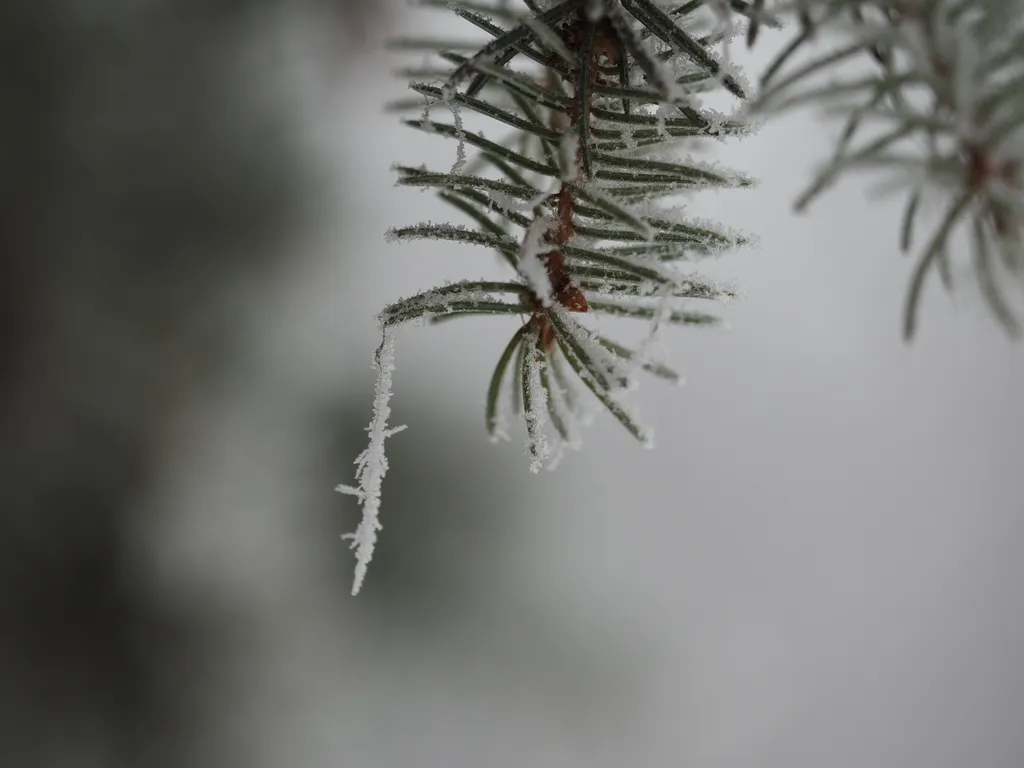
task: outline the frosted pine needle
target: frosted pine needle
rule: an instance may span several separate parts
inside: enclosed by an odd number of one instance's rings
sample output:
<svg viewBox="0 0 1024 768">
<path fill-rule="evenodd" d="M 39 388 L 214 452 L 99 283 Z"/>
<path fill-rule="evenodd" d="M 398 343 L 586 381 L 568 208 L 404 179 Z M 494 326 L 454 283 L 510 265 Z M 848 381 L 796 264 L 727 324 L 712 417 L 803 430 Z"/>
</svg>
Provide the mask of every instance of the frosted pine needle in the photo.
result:
<svg viewBox="0 0 1024 768">
<path fill-rule="evenodd" d="M 465 131 L 462 116 L 457 103 L 452 99 L 453 93 L 450 88 L 446 87 L 442 89 L 442 100 L 451 111 L 457 139 L 458 141 L 456 159 L 452 167 L 449 172 L 452 176 L 458 174 L 465 166 L 467 162 L 466 143 Z"/>
<path fill-rule="evenodd" d="M 535 473 L 539 472 L 546 460 L 550 457 L 552 448 L 545 433 L 548 413 L 548 393 L 542 382 L 542 370 L 547 364 L 543 354 L 537 347 L 535 341 L 530 344 L 524 358 L 522 375 L 524 412 L 527 429 L 527 451 L 531 459 L 530 470 Z"/>
<path fill-rule="evenodd" d="M 667 284 L 656 291 L 655 295 L 657 302 L 653 317 L 650 324 L 647 336 L 638 347 L 632 359 L 633 369 L 640 368 L 651 361 L 654 350 L 660 339 L 660 332 L 670 318 L 673 307 L 672 300 L 672 285 Z"/>
<path fill-rule="evenodd" d="M 356 458 L 358 486 L 339 485 L 335 490 L 358 497 L 362 510 L 362 518 L 355 532 L 342 536 L 352 540 L 351 547 L 356 550 L 356 565 L 351 595 L 357 595 L 365 578 L 368 564 L 372 558 L 377 538 L 377 533 L 382 527 L 378 519 L 380 506 L 382 481 L 389 467 L 384 448 L 385 439 L 404 429 L 405 425 L 388 428 L 387 421 L 391 412 L 389 404 L 392 393 L 392 373 L 394 369 L 394 330 L 384 326 L 382 341 L 373 361 L 377 371 L 377 379 L 373 415 L 367 429 L 370 436 L 369 446 Z"/>
</svg>

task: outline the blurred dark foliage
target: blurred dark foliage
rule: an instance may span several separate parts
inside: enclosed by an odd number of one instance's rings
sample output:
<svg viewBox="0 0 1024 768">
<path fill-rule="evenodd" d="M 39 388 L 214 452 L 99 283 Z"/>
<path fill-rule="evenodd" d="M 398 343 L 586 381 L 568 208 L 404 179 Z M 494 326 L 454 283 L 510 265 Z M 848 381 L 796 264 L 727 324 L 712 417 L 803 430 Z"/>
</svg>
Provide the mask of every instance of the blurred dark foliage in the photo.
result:
<svg viewBox="0 0 1024 768">
<path fill-rule="evenodd" d="M 2 256 L 0 357 L 0 766 L 66 764 L 136 767 L 182 764 L 186 733 L 200 716 L 189 699 L 188 680 L 201 677 L 207 633 L 202 623 L 154 599 L 145 563 L 139 561 L 133 533 L 147 516 L 146 502 L 165 430 L 191 395 L 215 385 L 240 338 L 228 300 L 233 284 L 280 264 L 289 254 L 284 246 L 303 224 L 304 162 L 276 93 L 245 67 L 254 52 L 275 43 L 264 34 L 275 15 L 313 13 L 338 25 L 339 61 L 353 49 L 380 3 L 303 0 L 89 0 L 4 0 L 0 5 L 0 252 Z"/>
</svg>

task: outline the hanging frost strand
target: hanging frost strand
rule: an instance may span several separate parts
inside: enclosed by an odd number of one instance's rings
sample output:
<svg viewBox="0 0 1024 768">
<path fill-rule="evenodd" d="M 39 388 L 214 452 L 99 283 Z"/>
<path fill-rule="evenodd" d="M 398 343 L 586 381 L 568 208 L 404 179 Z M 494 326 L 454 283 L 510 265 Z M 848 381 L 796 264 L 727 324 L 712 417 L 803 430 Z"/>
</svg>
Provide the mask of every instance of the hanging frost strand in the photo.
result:
<svg viewBox="0 0 1024 768">
<path fill-rule="evenodd" d="M 457 104 L 453 99 L 454 93 L 450 87 L 446 87 L 442 89 L 442 100 L 448 106 L 451 111 L 455 130 L 458 141 L 456 155 L 456 159 L 449 173 L 453 175 L 459 174 L 465 166 L 467 162 L 466 144 L 465 131 L 462 116 Z"/>
<path fill-rule="evenodd" d="M 369 446 L 356 458 L 358 486 L 339 485 L 336 490 L 342 493 L 357 496 L 362 508 L 362 519 L 354 533 L 344 534 L 342 538 L 352 540 L 351 547 L 356 550 L 356 565 L 351 595 L 357 595 L 365 578 L 368 564 L 372 558 L 380 525 L 379 518 L 382 481 L 389 467 L 383 444 L 387 438 L 405 429 L 405 425 L 388 428 L 387 421 L 391 412 L 389 403 L 392 393 L 392 373 L 394 369 L 394 328 L 384 327 L 382 343 L 375 354 L 374 365 L 378 371 L 373 415 L 367 430 L 370 436 Z"/>
</svg>

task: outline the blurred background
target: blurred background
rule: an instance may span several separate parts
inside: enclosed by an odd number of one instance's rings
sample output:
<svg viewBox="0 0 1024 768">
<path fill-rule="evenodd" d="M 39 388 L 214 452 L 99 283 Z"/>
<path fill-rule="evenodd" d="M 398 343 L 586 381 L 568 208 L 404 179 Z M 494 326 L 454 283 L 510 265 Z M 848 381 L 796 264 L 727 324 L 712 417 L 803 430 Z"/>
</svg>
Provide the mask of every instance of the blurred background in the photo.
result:
<svg viewBox="0 0 1024 768">
<path fill-rule="evenodd" d="M 338 534 L 355 529 L 358 506 L 332 489 L 351 480 L 371 410 L 376 312 L 389 301 L 445 280 L 501 273 L 489 254 L 439 245 L 385 246 L 380 235 L 389 225 L 454 217 L 429 195 L 393 188 L 392 162 L 450 166 L 454 145 L 404 129 L 381 106 L 404 92 L 381 41 L 396 33 L 443 31 L 450 20 L 377 0 L 235 0 L 231 2 L 5 0 L 0 6 L 0 239 L 4 361 L 0 390 L 0 764 L 6 767 L 573 766 L 815 767 L 1018 766 L 1024 757 L 1024 616 L 1019 593 L 1024 545 L 1024 355 L 1005 340 L 966 281 L 952 299 L 930 284 L 916 343 L 901 343 L 898 318 L 911 262 L 897 256 L 898 206 L 856 180 L 842 185 L 800 218 L 789 207 L 836 132 L 808 113 L 773 121 L 752 139 L 713 148 L 715 157 L 762 179 L 758 190 L 701 194 L 690 210 L 760 235 L 760 248 L 727 255 L 707 271 L 738 280 L 747 296 L 726 308 L 731 330 L 670 333 L 671 358 L 689 375 L 686 389 L 643 386 L 642 411 L 657 428 L 657 450 L 644 452 L 609 418 L 601 417 L 557 472 L 530 476 L 520 442 L 489 446 L 483 428 L 483 389 L 514 320 L 485 319 L 403 330 L 398 337 L 393 421 L 411 427 L 391 441 L 380 544 L 361 596 L 349 598 L 353 558 Z M 779 34 L 742 58 L 755 74 L 787 38 Z"/>
</svg>

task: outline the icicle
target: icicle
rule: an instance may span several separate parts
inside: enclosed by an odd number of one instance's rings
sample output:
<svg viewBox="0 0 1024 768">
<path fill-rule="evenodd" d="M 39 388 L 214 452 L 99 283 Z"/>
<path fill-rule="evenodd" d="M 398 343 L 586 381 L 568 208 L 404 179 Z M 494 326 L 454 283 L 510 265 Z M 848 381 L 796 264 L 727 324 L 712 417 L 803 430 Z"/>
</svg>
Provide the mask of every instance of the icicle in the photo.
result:
<svg viewBox="0 0 1024 768">
<path fill-rule="evenodd" d="M 356 564 L 351 595 L 357 595 L 365 578 L 368 564 L 372 558 L 377 538 L 377 533 L 382 527 L 379 520 L 382 481 L 388 469 L 388 461 L 385 454 L 384 443 L 387 438 L 405 429 L 405 425 L 392 428 L 386 427 L 390 412 L 389 402 L 392 394 L 392 372 L 394 368 L 394 329 L 384 327 L 382 342 L 375 355 L 374 364 L 377 370 L 376 392 L 374 402 L 374 412 L 367 430 L 370 436 L 369 446 L 356 458 L 358 486 L 339 485 L 336 490 L 342 493 L 356 496 L 362 508 L 362 519 L 354 533 L 342 535 L 342 539 L 351 539 L 351 547 L 356 550 Z"/>
</svg>

